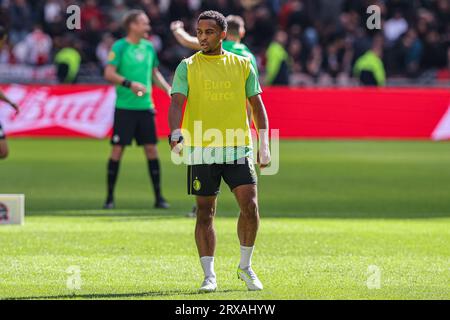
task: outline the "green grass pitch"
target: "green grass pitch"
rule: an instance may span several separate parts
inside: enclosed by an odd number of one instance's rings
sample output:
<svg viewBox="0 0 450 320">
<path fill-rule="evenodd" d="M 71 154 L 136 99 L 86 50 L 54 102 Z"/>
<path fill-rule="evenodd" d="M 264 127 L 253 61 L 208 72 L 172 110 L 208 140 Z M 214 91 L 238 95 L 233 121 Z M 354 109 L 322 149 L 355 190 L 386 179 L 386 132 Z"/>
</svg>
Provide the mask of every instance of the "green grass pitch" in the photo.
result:
<svg viewBox="0 0 450 320">
<path fill-rule="evenodd" d="M 260 210 L 262 219 L 253 262 L 253 267 L 266 287 L 262 292 L 248 292 L 235 273 L 239 258 L 239 245 L 236 234 L 238 209 L 229 190 L 222 184 L 216 221 L 217 236 L 216 267 L 219 291 L 212 294 L 197 294 L 202 277 L 193 235 L 195 221 L 184 216 L 195 200 L 185 194 L 186 177 L 185 168 L 171 164 L 166 143 L 159 144 L 163 173 L 163 191 L 173 207 L 166 211 L 155 210 L 143 150 L 134 147 L 127 150 L 121 167 L 116 196 L 117 209 L 110 211 L 100 210 L 105 196 L 105 174 L 109 145 L 106 141 L 83 140 L 9 139 L 11 157 L 0 163 L 0 193 L 24 193 L 26 197 L 26 221 L 24 226 L 0 226 L 0 299 L 15 298 L 172 299 L 450 299 L 450 143 L 367 141 L 282 141 L 281 146 L 281 162 L 279 175 L 260 177 Z M 80 290 L 68 289 L 66 283 L 71 275 L 65 271 L 71 266 L 79 266 L 82 281 Z M 375 275 L 367 270 L 371 264 L 377 266 L 380 273 L 380 288 L 368 288 Z"/>
</svg>

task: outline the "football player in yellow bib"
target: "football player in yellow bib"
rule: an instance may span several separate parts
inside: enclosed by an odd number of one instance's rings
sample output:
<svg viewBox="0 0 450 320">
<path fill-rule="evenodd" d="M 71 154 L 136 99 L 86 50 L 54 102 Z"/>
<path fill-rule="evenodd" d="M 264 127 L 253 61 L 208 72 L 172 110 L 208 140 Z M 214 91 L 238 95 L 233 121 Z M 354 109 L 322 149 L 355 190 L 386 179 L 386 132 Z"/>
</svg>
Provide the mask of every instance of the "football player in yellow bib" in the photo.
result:
<svg viewBox="0 0 450 320">
<path fill-rule="evenodd" d="M 237 271 L 237 276 L 245 282 L 249 290 L 262 290 L 263 286 L 250 265 L 259 223 L 257 192 L 257 181 L 252 156 L 252 142 L 246 106 L 247 99 L 252 107 L 254 121 L 259 135 L 259 148 L 258 161 L 261 168 L 267 167 L 270 161 L 267 114 L 260 95 L 262 91 L 256 73 L 249 59 L 223 50 L 222 43 L 226 36 L 227 24 L 225 17 L 217 11 L 205 11 L 198 18 L 197 37 L 202 50 L 180 62 L 175 73 L 171 94 L 172 98 L 169 113 L 169 124 L 171 131 L 169 141 L 173 152 L 179 149 L 179 143 L 183 142 L 183 156 L 188 165 L 188 193 L 196 196 L 197 214 L 195 237 L 201 263 L 205 276 L 199 291 L 208 292 L 215 291 L 217 287 L 216 275 L 214 271 L 214 256 L 216 241 L 213 221 L 216 210 L 216 203 L 222 177 L 234 194 L 240 207 L 240 214 L 238 222 L 238 235 L 240 243 L 241 258 Z M 186 102 L 186 108 L 183 116 L 183 107 Z"/>
</svg>

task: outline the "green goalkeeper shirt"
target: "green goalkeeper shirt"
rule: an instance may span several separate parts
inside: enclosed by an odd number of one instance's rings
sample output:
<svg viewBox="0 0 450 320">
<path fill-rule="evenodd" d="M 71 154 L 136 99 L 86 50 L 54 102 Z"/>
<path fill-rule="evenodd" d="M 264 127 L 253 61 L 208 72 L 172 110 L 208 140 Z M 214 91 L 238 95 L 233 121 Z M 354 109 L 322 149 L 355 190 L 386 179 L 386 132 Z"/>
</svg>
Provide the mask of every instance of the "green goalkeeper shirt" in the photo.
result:
<svg viewBox="0 0 450 320">
<path fill-rule="evenodd" d="M 159 62 L 156 51 L 150 41 L 142 39 L 138 44 L 134 44 L 127 41 L 125 37 L 114 43 L 110 52 L 108 64 L 116 66 L 118 74 L 131 81 L 142 83 L 147 89 L 145 94 L 140 97 L 134 94 L 131 89 L 124 87 L 120 85 L 116 85 L 116 108 L 131 110 L 145 110 L 154 108 L 154 104 L 152 98 L 152 79 L 153 69 L 157 67 Z"/>
</svg>

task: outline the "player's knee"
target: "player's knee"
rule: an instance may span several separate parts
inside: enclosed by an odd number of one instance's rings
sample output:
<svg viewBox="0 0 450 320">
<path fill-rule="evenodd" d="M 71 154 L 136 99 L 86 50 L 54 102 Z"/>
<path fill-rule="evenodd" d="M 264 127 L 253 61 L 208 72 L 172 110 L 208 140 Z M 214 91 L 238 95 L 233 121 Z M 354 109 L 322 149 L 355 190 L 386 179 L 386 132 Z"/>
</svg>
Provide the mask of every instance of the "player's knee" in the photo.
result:
<svg viewBox="0 0 450 320">
<path fill-rule="evenodd" d="M 111 160 L 116 161 L 120 161 L 122 157 L 122 154 L 113 153 L 111 156 Z"/>
<path fill-rule="evenodd" d="M 248 218 L 256 218 L 258 215 L 258 205 L 256 201 L 252 200 L 253 201 L 249 201 L 244 207 L 241 213 L 243 215 Z"/>
<path fill-rule="evenodd" d="M 158 153 L 156 145 L 152 146 L 146 146 L 145 150 L 147 158 L 150 159 L 157 159 L 158 157 Z"/>
<path fill-rule="evenodd" d="M 111 159 L 115 161 L 120 161 L 123 155 L 124 148 L 122 147 L 113 147 L 113 149 L 111 155 Z"/>
<path fill-rule="evenodd" d="M 198 223 L 203 224 L 211 224 L 214 218 L 215 214 L 215 209 L 214 207 L 203 205 L 205 206 L 199 205 L 197 208 L 197 219 Z"/>
</svg>

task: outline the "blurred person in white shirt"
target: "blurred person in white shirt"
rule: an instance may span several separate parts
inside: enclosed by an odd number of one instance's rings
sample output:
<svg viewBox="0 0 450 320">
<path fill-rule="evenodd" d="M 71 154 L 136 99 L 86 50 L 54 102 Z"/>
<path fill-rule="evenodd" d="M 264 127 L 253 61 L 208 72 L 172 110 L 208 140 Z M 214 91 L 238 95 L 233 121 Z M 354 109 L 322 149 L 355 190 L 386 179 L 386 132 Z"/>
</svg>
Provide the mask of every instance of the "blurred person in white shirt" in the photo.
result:
<svg viewBox="0 0 450 320">
<path fill-rule="evenodd" d="M 408 30 L 408 24 L 403 15 L 401 11 L 396 11 L 393 17 L 386 21 L 384 25 L 384 35 L 388 42 L 388 45 L 392 45 L 398 39 Z"/>
<path fill-rule="evenodd" d="M 106 33 L 105 35 L 104 33 L 102 40 L 98 45 L 96 49 L 96 56 L 102 67 L 103 69 L 108 64 L 109 60 L 109 54 L 111 50 L 111 48 L 115 41 L 115 39 L 110 33 Z"/>
<path fill-rule="evenodd" d="M 46 64 L 50 62 L 50 57 L 52 49 L 52 41 L 50 36 L 44 33 L 41 26 L 36 25 L 31 33 L 27 35 L 25 39 L 17 45 L 14 51 L 16 57 L 19 62 L 29 64 L 35 66 L 41 66 Z"/>
</svg>

